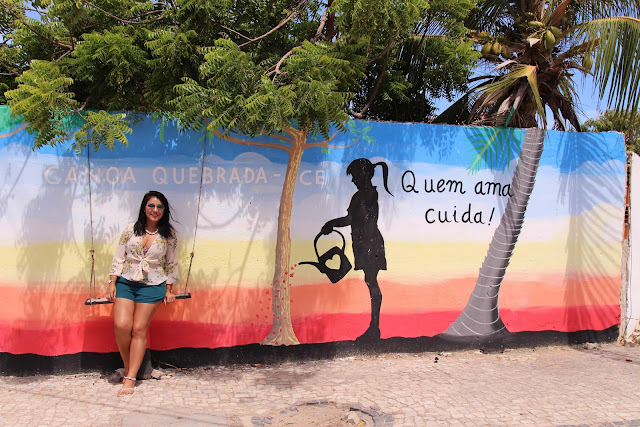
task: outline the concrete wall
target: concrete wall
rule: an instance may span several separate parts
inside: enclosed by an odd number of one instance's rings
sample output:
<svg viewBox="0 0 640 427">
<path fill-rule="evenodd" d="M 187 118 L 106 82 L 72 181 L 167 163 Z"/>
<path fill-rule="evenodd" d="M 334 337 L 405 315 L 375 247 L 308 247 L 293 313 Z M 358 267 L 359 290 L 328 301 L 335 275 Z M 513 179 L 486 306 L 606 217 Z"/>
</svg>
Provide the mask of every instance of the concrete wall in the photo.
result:
<svg viewBox="0 0 640 427">
<path fill-rule="evenodd" d="M 154 350 L 233 347 L 264 342 L 291 326 L 294 335 L 275 339 L 272 344 L 321 343 L 357 340 L 368 328 L 371 320 L 371 297 L 362 270 L 352 269 L 336 284 L 315 267 L 301 262 L 319 260 L 312 242 L 326 221 L 346 215 L 357 188 L 345 171 L 352 161 L 359 158 L 388 164 L 388 193 L 384 188 L 382 168 L 376 167 L 372 182 L 377 191 L 378 229 L 383 239 L 387 268 L 376 275 L 382 295 L 379 325 L 381 338 L 440 337 L 461 314 L 478 282 L 479 272 L 510 196 L 511 182 L 524 132 L 419 124 L 353 122 L 346 133 L 308 138 L 299 164 L 294 158 L 295 135 L 253 138 L 236 134 L 234 142 L 198 133 L 180 134 L 172 124 L 163 129 L 149 118 L 135 125 L 128 147 L 76 154 L 63 147 L 31 150 L 33 138 L 1 108 L 0 132 L 0 353 L 52 356 L 86 352 L 107 353 L 117 351 L 112 330 L 111 305 L 86 306 L 82 303 L 90 296 L 91 248 L 95 249 L 96 296 L 103 296 L 113 249 L 124 226 L 135 219 L 143 193 L 153 188 L 164 193 L 171 203 L 179 235 L 181 286 L 185 285 L 192 247 L 196 248 L 187 288 L 193 297 L 159 309 L 150 329 L 150 347 Z M 620 321 L 621 259 L 626 159 L 623 138 L 618 134 L 577 134 L 550 131 L 547 136 L 521 233 L 500 286 L 498 314 L 505 327 L 501 334 L 545 331 L 570 332 L 615 328 Z M 286 274 L 273 275 L 280 256 L 276 236 L 290 225 L 291 251 Z M 496 138 L 499 156 L 487 154 L 474 173 L 468 170 L 486 138 Z M 338 233 L 318 238 L 318 255 L 343 244 Z M 343 227 L 345 257 L 355 264 L 350 227 Z M 290 217 L 280 206 L 284 187 L 293 199 Z M 293 181 L 286 184 L 287 165 L 299 167 Z M 378 250 L 379 242 L 374 239 L 366 250 Z M 367 209 L 372 213 L 376 208 L 370 200 Z M 338 257 L 327 263 L 337 267 Z"/>
<path fill-rule="evenodd" d="M 640 157 L 636 154 L 631 152 L 629 160 L 629 174 L 630 178 L 629 187 L 629 197 L 628 201 L 629 207 L 629 228 L 627 238 L 625 242 L 627 246 L 627 250 L 625 254 L 626 258 L 626 262 L 623 266 L 623 272 L 626 276 L 623 280 L 624 288 L 621 300 L 624 302 L 623 321 L 621 325 L 621 338 L 637 344 L 640 339 L 640 284 L 638 280 L 638 271 L 640 268 L 640 252 L 637 247 L 640 240 L 640 226 L 633 227 L 632 224 L 640 224 L 640 209 L 637 207 L 640 202 Z"/>
</svg>

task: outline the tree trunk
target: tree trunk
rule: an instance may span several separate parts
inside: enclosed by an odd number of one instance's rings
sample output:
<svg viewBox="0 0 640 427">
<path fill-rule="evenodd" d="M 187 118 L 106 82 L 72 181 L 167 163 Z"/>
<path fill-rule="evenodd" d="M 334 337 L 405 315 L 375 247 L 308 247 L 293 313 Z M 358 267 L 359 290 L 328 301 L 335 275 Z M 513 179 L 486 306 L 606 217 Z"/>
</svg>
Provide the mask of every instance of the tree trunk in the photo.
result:
<svg viewBox="0 0 640 427">
<path fill-rule="evenodd" d="M 524 216 L 533 187 L 544 144 L 545 130 L 537 128 L 530 128 L 526 132 L 518 163 L 511 184 L 512 194 L 507 203 L 504 214 L 494 234 L 487 254 L 481 267 L 475 287 L 466 306 L 455 322 L 450 325 L 443 335 L 461 337 L 486 336 L 502 332 L 508 332 L 500 317 L 498 305 L 499 290 L 522 227 Z"/>
<path fill-rule="evenodd" d="M 267 337 L 263 339 L 262 344 L 269 345 L 294 345 L 299 343 L 292 326 L 290 315 L 290 276 L 292 269 L 290 263 L 291 247 L 290 224 L 292 211 L 294 190 L 297 182 L 299 169 L 308 131 L 302 130 L 288 129 L 288 133 L 294 136 L 286 171 L 279 207 L 275 263 L 275 270 L 272 285 L 272 309 L 273 315 L 272 328 Z"/>
</svg>

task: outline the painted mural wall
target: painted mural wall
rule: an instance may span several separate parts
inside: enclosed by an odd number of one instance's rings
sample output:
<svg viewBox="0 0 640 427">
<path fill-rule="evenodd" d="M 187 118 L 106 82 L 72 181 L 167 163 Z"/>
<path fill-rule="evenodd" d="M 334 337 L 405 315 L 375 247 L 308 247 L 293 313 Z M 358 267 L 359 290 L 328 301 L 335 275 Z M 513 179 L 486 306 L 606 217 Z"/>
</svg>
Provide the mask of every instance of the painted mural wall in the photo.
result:
<svg viewBox="0 0 640 427">
<path fill-rule="evenodd" d="M 452 324 L 465 325 L 463 309 L 473 301 L 482 266 L 513 190 L 510 186 L 525 131 L 414 124 L 350 122 L 347 132 L 309 138 L 300 145 L 295 131 L 277 136 L 210 135 L 178 132 L 173 124 L 162 125 L 149 117 L 135 125 L 128 147 L 78 154 L 63 146 L 32 151 L 32 136 L 4 110 L 0 111 L 0 352 L 51 356 L 84 352 L 117 352 L 112 328 L 111 305 L 83 305 L 88 296 L 104 296 L 113 251 L 125 225 L 134 221 L 143 194 L 151 188 L 163 192 L 171 204 L 179 240 L 181 292 L 187 279 L 191 299 L 160 307 L 151 325 L 149 344 L 153 350 L 232 347 L 255 343 L 286 344 L 437 336 L 444 333 L 472 338 L 478 332 L 453 330 Z M 621 243 L 624 211 L 625 153 L 622 135 L 549 132 L 547 136 L 520 234 L 501 281 L 494 308 L 498 318 L 493 332 L 604 330 L 620 323 Z M 506 148 L 493 158 L 489 153 L 470 171 L 486 138 L 495 138 Z M 93 263 L 97 290 L 89 289 Z"/>
</svg>

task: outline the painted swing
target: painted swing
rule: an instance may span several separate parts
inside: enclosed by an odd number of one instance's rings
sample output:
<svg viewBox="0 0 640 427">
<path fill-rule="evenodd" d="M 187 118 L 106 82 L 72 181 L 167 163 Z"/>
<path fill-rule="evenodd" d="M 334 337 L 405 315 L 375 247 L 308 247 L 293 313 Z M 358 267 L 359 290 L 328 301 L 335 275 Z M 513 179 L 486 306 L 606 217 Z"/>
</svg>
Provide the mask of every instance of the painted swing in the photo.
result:
<svg viewBox="0 0 640 427">
<path fill-rule="evenodd" d="M 84 305 L 89 305 L 109 304 L 113 303 L 105 297 L 97 297 L 97 291 L 95 269 L 95 253 L 94 246 L 93 223 L 91 184 L 90 177 L 88 180 L 91 238 L 91 250 L 89 251 L 91 255 L 91 272 L 89 286 L 89 298 L 85 300 Z M 190 258 L 186 281 L 182 292 L 175 294 L 176 300 L 191 299 L 191 294 L 188 290 L 188 286 L 193 260 L 195 253 L 195 245 L 197 233 L 200 205 L 202 192 L 204 163 L 205 157 L 206 137 L 203 142 L 203 147 L 201 157 L 201 164 L 200 185 L 197 206 L 192 249 L 190 254 Z M 87 147 L 87 157 L 89 176 L 91 171 L 90 158 L 90 147 Z"/>
</svg>

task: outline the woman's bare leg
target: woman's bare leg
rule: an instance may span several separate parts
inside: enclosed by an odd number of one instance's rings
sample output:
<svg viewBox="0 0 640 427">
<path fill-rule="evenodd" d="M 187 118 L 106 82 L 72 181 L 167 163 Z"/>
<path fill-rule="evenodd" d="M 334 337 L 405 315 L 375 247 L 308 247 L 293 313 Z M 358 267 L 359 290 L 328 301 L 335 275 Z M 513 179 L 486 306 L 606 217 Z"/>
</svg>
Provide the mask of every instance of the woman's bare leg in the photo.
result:
<svg viewBox="0 0 640 427">
<path fill-rule="evenodd" d="M 125 375 L 131 378 L 136 378 L 139 369 L 145 354 L 147 343 L 147 332 L 153 316 L 161 302 L 155 303 L 135 303 L 135 309 L 133 315 L 133 324 L 131 337 L 128 368 L 125 372 Z M 125 387 L 133 387 L 135 381 L 125 380 Z"/>
<path fill-rule="evenodd" d="M 127 375 L 130 359 L 130 349 L 133 325 L 135 302 L 125 298 L 116 298 L 113 311 L 114 321 L 114 329 L 117 346 L 123 361 L 125 375 Z"/>
</svg>

